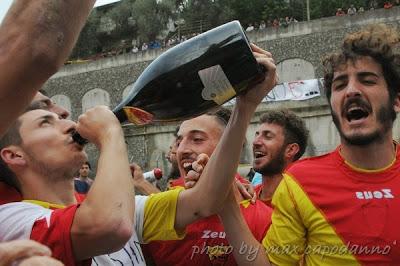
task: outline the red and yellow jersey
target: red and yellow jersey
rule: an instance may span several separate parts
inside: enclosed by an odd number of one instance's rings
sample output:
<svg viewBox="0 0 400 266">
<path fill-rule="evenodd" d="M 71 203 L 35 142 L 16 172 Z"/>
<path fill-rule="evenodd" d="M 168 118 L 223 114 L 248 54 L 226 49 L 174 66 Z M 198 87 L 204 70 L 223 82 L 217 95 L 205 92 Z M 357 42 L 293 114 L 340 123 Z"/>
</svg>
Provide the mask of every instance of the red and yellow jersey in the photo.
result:
<svg viewBox="0 0 400 266">
<path fill-rule="evenodd" d="M 123 249 L 107 255 L 100 255 L 84 261 L 76 261 L 73 253 L 71 237 L 71 228 L 74 220 L 75 214 L 79 204 L 75 204 L 67 207 L 51 203 L 33 200 L 26 200 L 22 202 L 13 202 L 0 205 L 0 242 L 21 239 L 31 239 L 39 242 L 49 247 L 52 252 L 52 256 L 63 262 L 66 266 L 95 265 L 109 266 L 120 265 L 129 265 L 142 266 L 146 265 L 144 257 L 141 250 L 140 244 L 158 240 L 183 239 L 184 233 L 175 229 L 176 206 L 179 194 L 182 188 L 173 190 L 148 196 L 135 196 L 135 218 L 133 226 L 133 234 L 130 239 L 125 245 Z"/>
<path fill-rule="evenodd" d="M 144 253 L 150 255 L 156 265 L 161 265 L 166 266 L 171 265 L 179 265 L 183 266 L 190 265 L 236 265 L 232 252 L 233 251 L 226 238 L 226 234 L 218 216 L 216 215 L 202 219 L 187 226 L 186 231 L 186 235 L 184 239 L 177 241 L 155 241 L 143 246 Z M 255 204 L 250 204 L 249 200 L 241 201 L 241 211 L 255 238 L 261 242 L 270 224 L 270 219 L 272 210 L 263 203 L 257 200 Z"/>
<path fill-rule="evenodd" d="M 261 199 L 261 194 L 263 186 L 263 184 L 259 184 L 254 187 L 254 192 L 255 192 L 257 196 L 257 200 L 258 199 L 268 206 L 272 208 L 273 208 L 272 204 L 272 200 L 271 198 L 265 199 Z"/>
<path fill-rule="evenodd" d="M 397 149 L 395 160 L 386 168 L 378 170 L 366 170 L 357 168 L 351 165 L 342 158 L 338 148 L 334 152 L 321 156 L 302 160 L 292 165 L 287 171 L 282 181 L 275 192 L 272 202 L 274 209 L 272 217 L 272 224 L 263 241 L 264 246 L 271 262 L 277 265 L 294 265 L 304 259 L 304 265 L 400 265 L 400 153 Z"/>
<path fill-rule="evenodd" d="M 195 222 L 186 227 L 186 235 L 184 239 L 177 241 L 155 241 L 143 246 L 144 253 L 151 257 L 156 265 L 161 265 L 166 266 L 171 265 L 236 265 L 232 252 L 233 251 L 226 238 L 226 234 L 218 216 L 215 215 Z M 255 238 L 261 242 L 270 225 L 271 219 L 272 209 L 259 201 L 254 204 L 250 204 L 249 200 L 243 200 L 240 205 L 241 211 Z M 235 179 L 243 183 L 247 183 L 248 181 L 236 173 Z M 183 177 L 177 180 L 184 182 Z"/>
</svg>

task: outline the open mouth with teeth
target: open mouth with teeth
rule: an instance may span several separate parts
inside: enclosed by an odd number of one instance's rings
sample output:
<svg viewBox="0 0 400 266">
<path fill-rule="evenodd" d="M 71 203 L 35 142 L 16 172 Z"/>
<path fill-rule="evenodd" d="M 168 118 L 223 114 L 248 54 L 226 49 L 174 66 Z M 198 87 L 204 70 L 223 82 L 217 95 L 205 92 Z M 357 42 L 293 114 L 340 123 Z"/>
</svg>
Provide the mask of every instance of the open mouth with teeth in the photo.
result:
<svg viewBox="0 0 400 266">
<path fill-rule="evenodd" d="M 184 164 L 183 162 L 183 167 L 186 174 L 191 170 L 193 170 L 192 166 L 192 162 L 185 162 Z"/>
<path fill-rule="evenodd" d="M 257 151 L 255 151 L 253 155 L 255 159 L 257 159 L 265 156 L 265 154 L 261 152 Z"/>
<path fill-rule="evenodd" d="M 357 106 L 353 106 L 355 107 L 350 107 L 347 111 L 345 115 L 347 120 L 350 122 L 360 120 L 365 118 L 369 116 L 369 111 L 364 108 Z"/>
</svg>

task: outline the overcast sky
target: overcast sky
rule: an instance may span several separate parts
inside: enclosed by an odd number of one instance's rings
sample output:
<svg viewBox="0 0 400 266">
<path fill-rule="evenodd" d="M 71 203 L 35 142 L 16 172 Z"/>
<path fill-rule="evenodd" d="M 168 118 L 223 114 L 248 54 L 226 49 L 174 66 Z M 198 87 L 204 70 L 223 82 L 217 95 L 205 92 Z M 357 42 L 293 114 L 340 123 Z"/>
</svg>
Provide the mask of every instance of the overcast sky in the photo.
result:
<svg viewBox="0 0 400 266">
<path fill-rule="evenodd" d="M 0 0 L 0 22 L 1 22 L 8 9 L 13 1 L 14 0 Z M 95 7 L 111 3 L 121 1 L 119 0 L 97 0 L 95 4 Z"/>
</svg>

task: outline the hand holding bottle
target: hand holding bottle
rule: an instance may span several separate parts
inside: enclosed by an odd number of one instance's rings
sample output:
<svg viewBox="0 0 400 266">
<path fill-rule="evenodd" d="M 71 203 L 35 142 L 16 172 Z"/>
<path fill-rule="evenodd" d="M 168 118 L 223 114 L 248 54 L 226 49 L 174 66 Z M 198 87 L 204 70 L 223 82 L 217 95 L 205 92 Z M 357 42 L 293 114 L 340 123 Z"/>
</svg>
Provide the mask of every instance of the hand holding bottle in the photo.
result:
<svg viewBox="0 0 400 266">
<path fill-rule="evenodd" d="M 93 143 L 98 147 L 101 147 L 104 143 L 112 138 L 117 135 L 123 137 L 122 129 L 120 123 L 110 109 L 106 106 L 97 106 L 90 109 L 83 114 L 79 116 L 78 121 L 76 128 L 77 132 L 83 137 Z"/>
<path fill-rule="evenodd" d="M 237 104 L 240 105 L 244 104 L 246 106 L 255 109 L 262 100 L 276 85 L 278 81 L 278 77 L 276 73 L 276 65 L 271 53 L 262 49 L 255 45 L 251 44 L 252 51 L 254 56 L 259 64 L 265 67 L 266 71 L 266 75 L 263 81 L 254 85 L 249 85 L 253 87 L 247 89 L 244 93 L 240 94 L 237 98 Z"/>
</svg>

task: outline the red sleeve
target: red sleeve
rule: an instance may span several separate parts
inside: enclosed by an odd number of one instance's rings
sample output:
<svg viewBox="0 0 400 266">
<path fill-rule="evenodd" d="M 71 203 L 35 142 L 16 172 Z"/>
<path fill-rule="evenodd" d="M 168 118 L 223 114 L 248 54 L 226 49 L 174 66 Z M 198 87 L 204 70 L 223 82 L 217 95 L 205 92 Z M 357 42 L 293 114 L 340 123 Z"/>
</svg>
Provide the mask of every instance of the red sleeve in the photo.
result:
<svg viewBox="0 0 400 266">
<path fill-rule="evenodd" d="M 79 205 L 73 205 L 66 208 L 54 210 L 51 215 L 49 224 L 45 218 L 36 221 L 32 228 L 31 239 L 39 242 L 49 247 L 52 251 L 52 256 L 61 261 L 67 266 L 90 265 L 91 260 L 77 263 L 74 258 L 72 247 L 71 235 L 70 233 L 73 220 L 77 209 Z"/>
<path fill-rule="evenodd" d="M 236 173 L 235 178 L 236 180 L 243 184 L 247 184 L 250 183 L 247 179 L 241 176 L 240 174 Z"/>
</svg>

